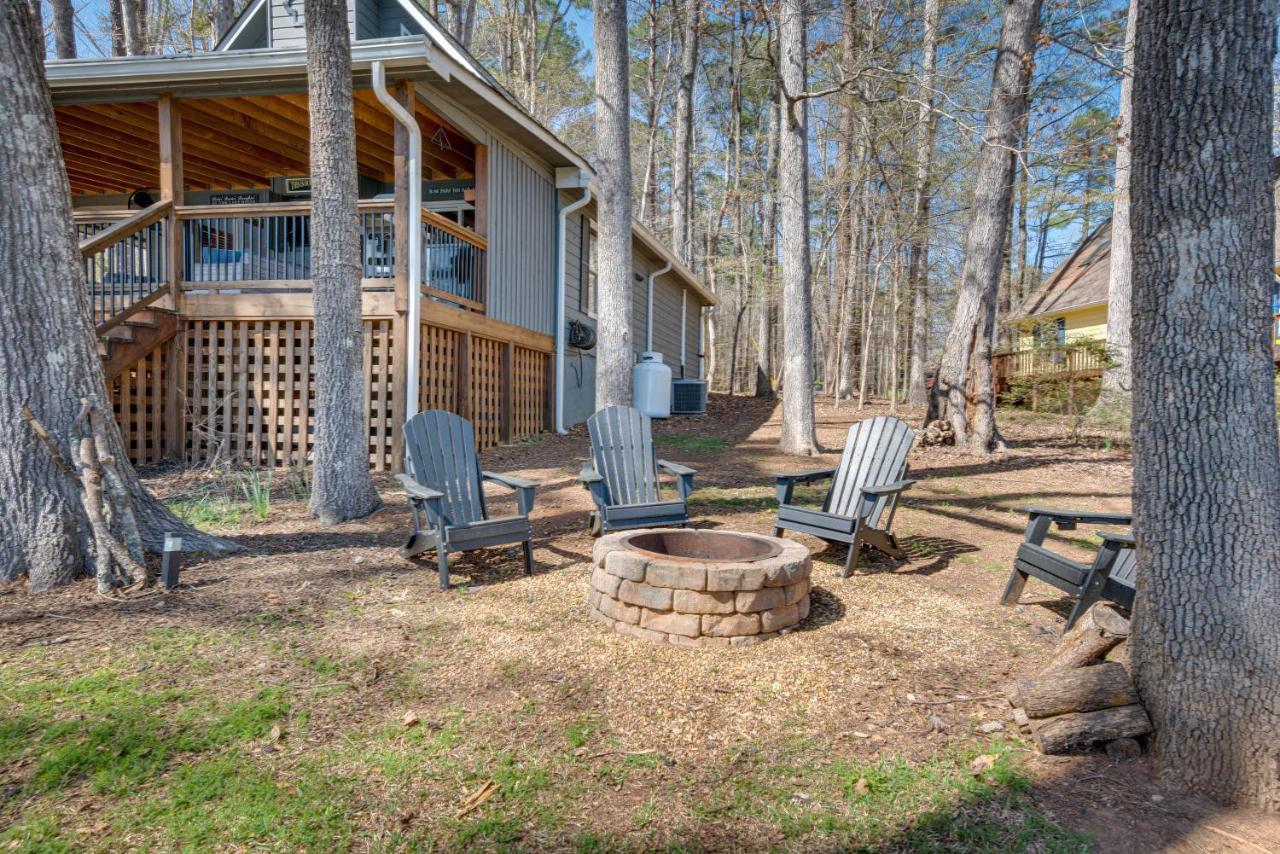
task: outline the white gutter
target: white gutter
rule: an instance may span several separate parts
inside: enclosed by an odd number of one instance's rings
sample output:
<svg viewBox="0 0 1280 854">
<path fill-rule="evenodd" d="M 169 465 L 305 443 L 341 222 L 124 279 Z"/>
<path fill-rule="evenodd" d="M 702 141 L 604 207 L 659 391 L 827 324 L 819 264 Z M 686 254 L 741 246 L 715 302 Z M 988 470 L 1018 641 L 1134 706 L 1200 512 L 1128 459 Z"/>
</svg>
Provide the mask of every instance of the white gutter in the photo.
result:
<svg viewBox="0 0 1280 854">
<path fill-rule="evenodd" d="M 555 385 L 554 428 L 557 433 L 565 434 L 564 417 L 564 371 L 566 336 L 566 309 L 565 305 L 567 288 L 566 277 L 566 233 L 568 216 L 587 205 L 593 199 L 590 187 L 583 187 L 583 197 L 559 210 L 557 258 L 555 347 L 554 361 L 555 377 Z"/>
<path fill-rule="evenodd" d="M 378 99 L 408 134 L 408 224 L 396 223 L 396 227 L 408 227 L 407 254 L 408 326 L 406 337 L 408 360 L 406 367 L 406 385 L 404 406 L 406 423 L 418 412 L 420 351 L 422 216 L 422 147 L 421 130 L 415 118 L 386 90 L 385 65 L 379 60 L 372 63 L 372 89 Z"/>
<path fill-rule="evenodd" d="M 672 269 L 673 263 L 669 260 L 665 266 L 649 275 L 647 285 L 646 337 L 645 351 L 653 351 L 653 318 L 654 296 L 654 282 L 657 276 L 667 273 Z"/>
</svg>

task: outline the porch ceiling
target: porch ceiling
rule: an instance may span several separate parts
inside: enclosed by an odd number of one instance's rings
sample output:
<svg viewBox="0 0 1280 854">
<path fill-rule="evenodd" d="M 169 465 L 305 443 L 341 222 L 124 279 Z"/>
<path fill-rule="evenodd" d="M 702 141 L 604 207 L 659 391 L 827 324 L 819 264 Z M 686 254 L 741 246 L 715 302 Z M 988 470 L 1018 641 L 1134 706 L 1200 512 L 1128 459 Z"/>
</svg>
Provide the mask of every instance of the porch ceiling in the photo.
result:
<svg viewBox="0 0 1280 854">
<path fill-rule="evenodd" d="M 273 177 L 309 174 L 309 116 L 305 92 L 239 97 L 188 99 L 177 101 L 182 121 L 182 154 L 185 190 L 267 187 Z M 114 194 L 158 186 L 159 176 L 158 113 L 156 101 L 62 104 L 54 107 L 72 194 Z M 355 117 L 358 172 L 370 178 L 389 183 L 394 180 L 394 123 L 369 89 L 355 91 Z M 424 138 L 424 179 L 471 178 L 475 169 L 475 146 L 426 105 L 418 104 L 417 116 Z"/>
</svg>

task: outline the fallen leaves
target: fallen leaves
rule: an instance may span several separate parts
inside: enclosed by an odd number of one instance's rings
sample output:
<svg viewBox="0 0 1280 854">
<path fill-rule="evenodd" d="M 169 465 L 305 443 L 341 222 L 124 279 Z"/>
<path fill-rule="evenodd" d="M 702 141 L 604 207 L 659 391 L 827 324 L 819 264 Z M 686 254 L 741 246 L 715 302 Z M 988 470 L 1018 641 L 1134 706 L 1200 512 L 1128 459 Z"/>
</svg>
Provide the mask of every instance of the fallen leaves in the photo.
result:
<svg viewBox="0 0 1280 854">
<path fill-rule="evenodd" d="M 992 754 L 983 754 L 976 757 L 970 764 L 970 771 L 973 776 L 979 777 L 984 773 L 992 769 L 997 761 L 997 757 Z"/>
<path fill-rule="evenodd" d="M 402 724 L 405 729 L 411 728 L 417 725 L 421 721 L 415 711 L 410 710 L 405 713 L 402 718 Z"/>
</svg>

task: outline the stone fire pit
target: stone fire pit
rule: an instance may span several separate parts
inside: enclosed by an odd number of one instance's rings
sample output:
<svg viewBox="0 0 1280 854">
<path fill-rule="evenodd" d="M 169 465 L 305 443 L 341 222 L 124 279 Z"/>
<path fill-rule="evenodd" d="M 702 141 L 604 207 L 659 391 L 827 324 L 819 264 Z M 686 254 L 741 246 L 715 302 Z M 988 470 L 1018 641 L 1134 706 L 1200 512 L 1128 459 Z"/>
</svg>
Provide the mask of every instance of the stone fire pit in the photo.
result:
<svg viewBox="0 0 1280 854">
<path fill-rule="evenodd" d="M 594 566 L 588 598 L 591 615 L 622 633 L 654 641 L 686 646 L 736 646 L 756 643 L 791 630 L 808 615 L 811 561 L 807 547 L 781 538 L 716 531 L 669 529 L 651 529 L 616 533 L 599 538 L 594 548 Z"/>
</svg>

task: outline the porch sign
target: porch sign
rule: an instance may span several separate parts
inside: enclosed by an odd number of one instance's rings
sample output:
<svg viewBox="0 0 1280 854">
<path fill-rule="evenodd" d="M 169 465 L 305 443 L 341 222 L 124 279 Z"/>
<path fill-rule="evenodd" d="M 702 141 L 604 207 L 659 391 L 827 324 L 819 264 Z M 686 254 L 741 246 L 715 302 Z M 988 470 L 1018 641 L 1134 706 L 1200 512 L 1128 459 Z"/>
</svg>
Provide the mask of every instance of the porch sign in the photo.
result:
<svg viewBox="0 0 1280 854">
<path fill-rule="evenodd" d="M 464 199 L 465 191 L 473 189 L 475 184 L 474 179 L 451 179 L 449 180 L 432 180 L 423 182 L 422 194 L 423 202 L 460 201 Z"/>
<path fill-rule="evenodd" d="M 214 205 L 239 205 L 256 204 L 261 201 L 260 194 L 256 191 L 244 191 L 242 192 L 220 192 L 210 193 L 209 198 L 209 204 Z"/>
</svg>

